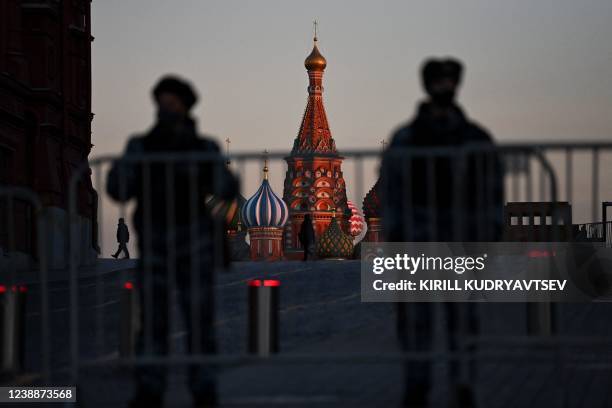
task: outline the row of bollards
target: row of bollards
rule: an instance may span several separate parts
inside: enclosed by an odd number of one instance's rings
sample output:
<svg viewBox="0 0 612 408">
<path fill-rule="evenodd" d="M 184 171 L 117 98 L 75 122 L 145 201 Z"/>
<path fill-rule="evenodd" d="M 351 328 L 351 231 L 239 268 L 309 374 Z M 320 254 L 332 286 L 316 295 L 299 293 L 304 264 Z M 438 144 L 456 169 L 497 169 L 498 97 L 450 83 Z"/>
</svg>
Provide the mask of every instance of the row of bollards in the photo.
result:
<svg viewBox="0 0 612 408">
<path fill-rule="evenodd" d="M 0 361 L 0 371 L 4 374 L 10 374 L 18 372 L 24 368 L 25 356 L 25 309 L 26 303 L 27 287 L 22 285 L 15 285 L 8 287 L 0 284 L 0 324 L 2 327 L 0 338 L 0 348 L 1 352 Z"/>
<path fill-rule="evenodd" d="M 280 281 L 269 279 L 253 279 L 248 282 L 248 302 L 249 306 L 248 317 L 248 335 L 247 348 L 249 353 L 261 356 L 266 356 L 279 351 L 279 293 Z M 130 357 L 134 355 L 137 335 L 140 328 L 140 313 L 139 292 L 132 282 L 125 282 L 120 296 L 121 312 L 119 351 L 121 357 Z"/>
<path fill-rule="evenodd" d="M 247 349 L 249 353 L 260 356 L 266 356 L 279 352 L 279 295 L 280 281 L 271 279 L 254 279 L 247 282 L 248 292 L 248 330 Z M 22 285 L 5 286 L 0 284 L 0 324 L 2 328 L 0 335 L 0 373 L 14 373 L 23 370 L 25 357 L 25 315 L 27 287 Z M 134 356 L 137 336 L 140 329 L 140 311 L 139 292 L 132 282 L 124 282 L 120 296 L 121 310 L 119 352 L 122 357 Z M 552 314 L 550 304 L 528 304 L 528 334 L 549 334 L 554 330 L 549 319 Z"/>
</svg>

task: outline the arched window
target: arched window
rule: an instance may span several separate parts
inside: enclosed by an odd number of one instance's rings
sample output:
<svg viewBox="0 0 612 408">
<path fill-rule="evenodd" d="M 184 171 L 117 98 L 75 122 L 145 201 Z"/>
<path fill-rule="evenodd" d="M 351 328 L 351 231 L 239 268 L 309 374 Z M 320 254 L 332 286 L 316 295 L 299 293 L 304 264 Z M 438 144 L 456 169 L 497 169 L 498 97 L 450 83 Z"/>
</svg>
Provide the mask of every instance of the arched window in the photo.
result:
<svg viewBox="0 0 612 408">
<path fill-rule="evenodd" d="M 319 210 L 323 210 L 323 211 L 327 210 L 331 210 L 331 206 L 326 202 L 320 202 L 316 205 L 316 209 Z"/>
</svg>

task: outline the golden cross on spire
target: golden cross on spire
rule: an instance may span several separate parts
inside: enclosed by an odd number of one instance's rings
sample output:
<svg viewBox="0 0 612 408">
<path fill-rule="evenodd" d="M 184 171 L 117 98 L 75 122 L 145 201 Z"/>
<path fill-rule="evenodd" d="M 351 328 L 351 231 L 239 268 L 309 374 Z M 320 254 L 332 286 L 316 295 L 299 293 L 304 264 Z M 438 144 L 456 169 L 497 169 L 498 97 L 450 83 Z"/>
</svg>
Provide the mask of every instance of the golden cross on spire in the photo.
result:
<svg viewBox="0 0 612 408">
<path fill-rule="evenodd" d="M 229 137 L 225 139 L 226 145 L 226 157 L 227 155 L 226 163 L 229 167 L 230 163 L 229 154 L 230 149 L 230 145 L 231 141 L 230 141 Z"/>
<path fill-rule="evenodd" d="M 263 167 L 264 175 L 264 179 L 267 180 L 268 178 L 268 151 L 266 148 L 263 152 L 264 158 L 264 169 Z"/>
<path fill-rule="evenodd" d="M 318 38 L 317 39 L 318 31 L 318 24 L 317 20 L 314 20 L 313 23 L 314 37 L 314 41 L 316 42 Z"/>
</svg>

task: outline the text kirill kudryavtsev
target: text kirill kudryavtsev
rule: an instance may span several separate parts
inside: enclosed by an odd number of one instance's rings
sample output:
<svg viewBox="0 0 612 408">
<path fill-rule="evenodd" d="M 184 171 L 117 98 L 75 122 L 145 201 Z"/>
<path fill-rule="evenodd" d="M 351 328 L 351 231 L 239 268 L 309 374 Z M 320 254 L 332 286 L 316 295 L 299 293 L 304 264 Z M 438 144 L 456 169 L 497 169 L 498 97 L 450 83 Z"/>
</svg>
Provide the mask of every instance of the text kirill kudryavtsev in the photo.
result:
<svg viewBox="0 0 612 408">
<path fill-rule="evenodd" d="M 402 279 L 391 282 L 386 282 L 381 279 L 374 280 L 372 284 L 374 290 L 379 291 L 516 291 L 562 291 L 566 288 L 567 280 L 557 279 L 438 279 L 429 279 L 421 276 L 419 280 Z M 455 276 L 462 275 L 466 272 L 483 272 L 486 267 L 487 253 L 477 257 L 469 256 L 426 256 L 422 254 L 418 256 L 410 256 L 406 254 L 397 254 L 393 257 L 377 257 L 373 259 L 372 272 L 376 275 L 380 275 L 389 270 L 397 270 L 412 275 L 424 271 L 443 271 L 454 272 Z"/>
<path fill-rule="evenodd" d="M 373 280 L 373 286 L 374 290 L 381 291 L 533 291 L 563 291 L 567 284 L 567 280 L 523 279 L 470 279 L 464 280 L 442 279 L 425 279 L 417 281 L 403 279 L 395 282 L 385 282 L 382 280 Z"/>
</svg>

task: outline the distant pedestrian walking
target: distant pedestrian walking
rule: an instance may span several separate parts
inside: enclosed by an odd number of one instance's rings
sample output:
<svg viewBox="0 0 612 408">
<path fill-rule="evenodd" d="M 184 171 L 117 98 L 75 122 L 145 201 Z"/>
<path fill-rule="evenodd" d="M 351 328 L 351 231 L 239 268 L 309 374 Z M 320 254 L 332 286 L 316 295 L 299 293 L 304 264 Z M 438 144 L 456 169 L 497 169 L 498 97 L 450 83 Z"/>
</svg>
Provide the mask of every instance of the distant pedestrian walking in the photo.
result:
<svg viewBox="0 0 612 408">
<path fill-rule="evenodd" d="M 128 241 L 129 243 L 129 231 L 127 226 L 124 221 L 124 218 L 119 218 L 116 236 L 119 246 L 115 254 L 112 255 L 113 258 L 118 258 L 118 257 L 122 251 L 125 255 L 124 259 L 129 259 L 130 255 L 127 246 Z"/>
<path fill-rule="evenodd" d="M 310 214 L 305 214 L 299 233 L 299 237 L 301 244 L 304 249 L 303 261 L 307 261 L 309 255 L 312 255 L 313 251 L 314 244 L 315 238 L 315 234 L 311 216 Z"/>
<path fill-rule="evenodd" d="M 461 80 L 463 68 L 459 60 L 428 60 L 423 66 L 422 81 L 429 98 L 419 106 L 416 116 L 411 122 L 396 131 L 384 156 L 381 171 L 383 218 L 383 230 L 388 242 L 487 242 L 500 240 L 503 223 L 503 175 L 499 159 L 495 153 L 493 140 L 485 130 L 469 120 L 455 101 L 456 93 Z M 437 320 L 432 303 L 397 303 L 397 325 L 401 344 L 405 351 L 428 351 L 434 342 L 433 335 L 436 326 L 446 325 L 451 351 L 456 351 L 461 339 L 477 331 L 478 322 L 474 305 L 444 303 L 442 308 L 446 315 L 444 322 Z M 432 379 L 432 361 L 406 362 L 405 371 L 405 407 L 427 407 Z M 453 360 L 450 369 L 451 380 L 455 387 L 452 406 L 467 408 L 476 406 L 470 379 L 460 378 L 459 364 Z M 464 326 L 458 322 L 462 307 L 466 317 Z"/>
<path fill-rule="evenodd" d="M 147 133 L 129 140 L 124 159 L 117 160 L 109 173 L 107 189 L 110 196 L 123 203 L 135 197 L 134 225 L 138 234 L 139 259 L 136 285 L 141 290 L 140 303 L 142 325 L 137 342 L 138 356 L 161 357 L 169 353 L 169 323 L 173 318 L 169 313 L 169 302 L 173 297 L 170 289 L 176 282 L 177 297 L 183 317 L 189 353 L 198 355 L 215 353 L 213 273 L 215 265 L 221 265 L 225 235 L 220 228 L 215 228 L 213 218 L 207 206 L 203 205 L 207 197 L 212 195 L 226 201 L 235 199 L 239 190 L 238 181 L 227 168 L 216 142 L 197 133 L 195 121 L 190 117 L 190 111 L 197 99 L 195 92 L 187 82 L 175 77 L 165 77 L 154 87 L 153 96 L 158 109 L 156 123 Z M 144 365 L 136 368 L 136 394 L 129 407 L 161 408 L 167 383 L 166 367 L 162 365 Z M 216 380 L 211 367 L 194 363 L 189 365 L 189 385 L 196 407 L 211 407 L 217 404 Z M 186 154 L 184 159 L 172 161 L 137 161 L 136 157 L 154 154 L 162 155 L 168 153 L 174 155 Z M 202 155 L 206 160 L 194 160 L 186 153 Z"/>
</svg>

